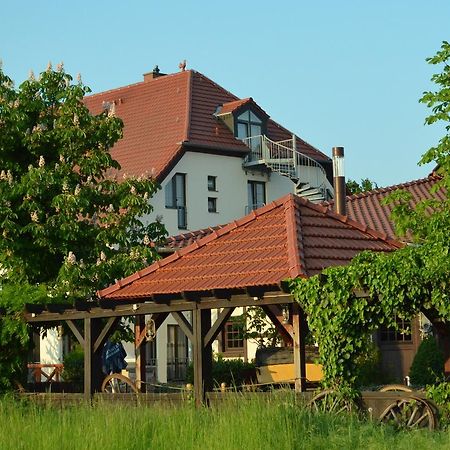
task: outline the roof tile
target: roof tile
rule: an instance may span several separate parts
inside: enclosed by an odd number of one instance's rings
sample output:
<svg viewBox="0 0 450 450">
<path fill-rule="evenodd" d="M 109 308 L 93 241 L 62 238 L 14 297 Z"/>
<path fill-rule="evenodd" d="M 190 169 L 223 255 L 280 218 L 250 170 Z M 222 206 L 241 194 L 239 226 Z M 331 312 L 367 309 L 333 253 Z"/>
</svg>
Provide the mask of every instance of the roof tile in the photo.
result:
<svg viewBox="0 0 450 450">
<path fill-rule="evenodd" d="M 205 291 L 213 289 L 240 288 L 259 286 L 276 286 L 284 279 L 297 276 L 304 277 L 314 275 L 329 266 L 346 264 L 361 250 L 391 251 L 402 245 L 396 242 L 387 242 L 371 230 L 363 231 L 351 221 L 345 223 L 343 217 L 335 214 L 327 209 L 290 194 L 258 211 L 221 228 L 202 238 L 158 263 L 99 292 L 99 297 L 116 298 L 131 298 L 148 297 L 155 294 L 173 294 L 192 291 Z"/>
</svg>

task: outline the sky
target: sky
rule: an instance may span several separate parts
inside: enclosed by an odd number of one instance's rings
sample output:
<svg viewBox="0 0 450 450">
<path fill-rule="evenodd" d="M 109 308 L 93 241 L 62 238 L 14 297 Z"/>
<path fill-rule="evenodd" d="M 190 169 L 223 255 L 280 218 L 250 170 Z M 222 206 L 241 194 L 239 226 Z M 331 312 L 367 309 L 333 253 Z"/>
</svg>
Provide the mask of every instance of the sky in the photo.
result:
<svg viewBox="0 0 450 450">
<path fill-rule="evenodd" d="M 430 81 L 431 75 L 441 69 L 426 64 L 425 58 L 435 54 L 443 40 L 450 40 L 450 0 L 346 0 L 286 1 L 248 0 L 208 1 L 98 0 L 67 2 L 53 0 L 2 2 L 0 8 L 0 55 L 5 73 L 18 84 L 28 77 L 31 68 L 36 74 L 46 69 L 48 61 L 64 63 L 66 71 L 75 76 L 78 72 L 95 93 L 137 82 L 157 64 L 164 73 L 176 73 L 180 61 L 187 59 L 187 68 L 201 72 L 240 98 L 252 97 L 273 119 L 330 156 L 332 146 L 345 146 L 347 179 L 369 178 L 383 187 L 427 176 L 434 166 L 417 166 L 420 156 L 444 135 L 443 126 L 424 126 L 427 108 L 418 102 L 423 92 L 434 88 Z"/>
</svg>

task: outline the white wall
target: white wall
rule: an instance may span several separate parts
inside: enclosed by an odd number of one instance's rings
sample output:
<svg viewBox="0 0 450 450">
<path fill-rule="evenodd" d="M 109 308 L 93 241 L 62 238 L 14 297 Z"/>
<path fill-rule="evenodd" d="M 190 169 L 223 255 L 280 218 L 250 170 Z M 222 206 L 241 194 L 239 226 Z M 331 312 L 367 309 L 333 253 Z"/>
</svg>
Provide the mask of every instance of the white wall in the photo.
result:
<svg viewBox="0 0 450 450">
<path fill-rule="evenodd" d="M 155 210 L 147 219 L 154 220 L 159 214 L 168 231 L 169 235 L 175 235 L 185 232 L 177 226 L 177 210 L 165 208 L 165 187 L 175 173 L 186 173 L 187 229 L 192 231 L 220 224 L 225 224 L 246 215 L 247 197 L 247 181 L 252 180 L 266 182 L 266 202 L 268 203 L 288 193 L 294 192 L 295 185 L 291 180 L 276 173 L 262 174 L 257 171 L 245 171 L 242 167 L 243 158 L 190 152 L 186 152 L 179 162 L 162 183 L 162 188 L 150 201 Z M 217 213 L 208 213 L 208 197 L 217 197 Z M 208 175 L 216 177 L 217 192 L 208 191 L 207 179 Z"/>
</svg>

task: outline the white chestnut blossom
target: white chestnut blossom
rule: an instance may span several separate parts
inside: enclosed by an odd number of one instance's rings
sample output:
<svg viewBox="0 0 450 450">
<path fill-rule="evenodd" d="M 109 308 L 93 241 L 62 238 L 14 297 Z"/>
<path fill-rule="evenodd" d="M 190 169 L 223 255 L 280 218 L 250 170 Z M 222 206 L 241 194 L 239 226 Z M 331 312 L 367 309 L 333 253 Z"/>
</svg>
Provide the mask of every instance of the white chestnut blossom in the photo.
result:
<svg viewBox="0 0 450 450">
<path fill-rule="evenodd" d="M 41 155 L 39 158 L 38 166 L 41 168 L 45 166 L 45 160 L 43 156 Z"/>
<path fill-rule="evenodd" d="M 56 69 L 58 72 L 62 72 L 64 67 L 64 64 L 65 63 L 61 62 L 57 64 Z"/>
<path fill-rule="evenodd" d="M 80 186 L 78 183 L 75 189 L 74 194 L 76 196 L 80 194 L 81 190 Z"/>
<path fill-rule="evenodd" d="M 148 245 L 150 244 L 150 240 L 147 234 L 146 234 L 143 239 L 143 241 L 144 245 Z"/>
<path fill-rule="evenodd" d="M 135 186 L 132 186 L 130 190 L 131 194 L 134 195 L 136 194 L 136 190 Z"/>
<path fill-rule="evenodd" d="M 70 265 L 72 265 L 76 263 L 76 258 L 75 254 L 71 251 L 69 251 L 69 253 L 67 257 L 67 263 Z"/>
<path fill-rule="evenodd" d="M 33 211 L 30 215 L 32 221 L 36 223 L 39 222 L 39 219 L 37 211 Z"/>
</svg>

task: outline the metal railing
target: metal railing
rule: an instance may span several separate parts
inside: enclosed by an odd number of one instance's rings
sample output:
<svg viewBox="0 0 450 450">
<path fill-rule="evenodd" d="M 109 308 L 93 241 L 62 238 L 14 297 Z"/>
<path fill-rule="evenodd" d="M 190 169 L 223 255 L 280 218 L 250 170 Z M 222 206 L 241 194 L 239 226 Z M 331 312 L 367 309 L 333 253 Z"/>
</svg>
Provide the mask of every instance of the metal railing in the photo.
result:
<svg viewBox="0 0 450 450">
<path fill-rule="evenodd" d="M 249 165 L 263 164 L 271 169 L 301 184 L 308 184 L 316 188 L 325 187 L 327 179 L 325 170 L 318 162 L 304 154 L 296 150 L 296 141 L 295 136 L 291 139 L 275 142 L 264 135 L 260 135 L 243 139 L 243 141 L 251 150 L 244 160 L 244 166 Z"/>
</svg>

